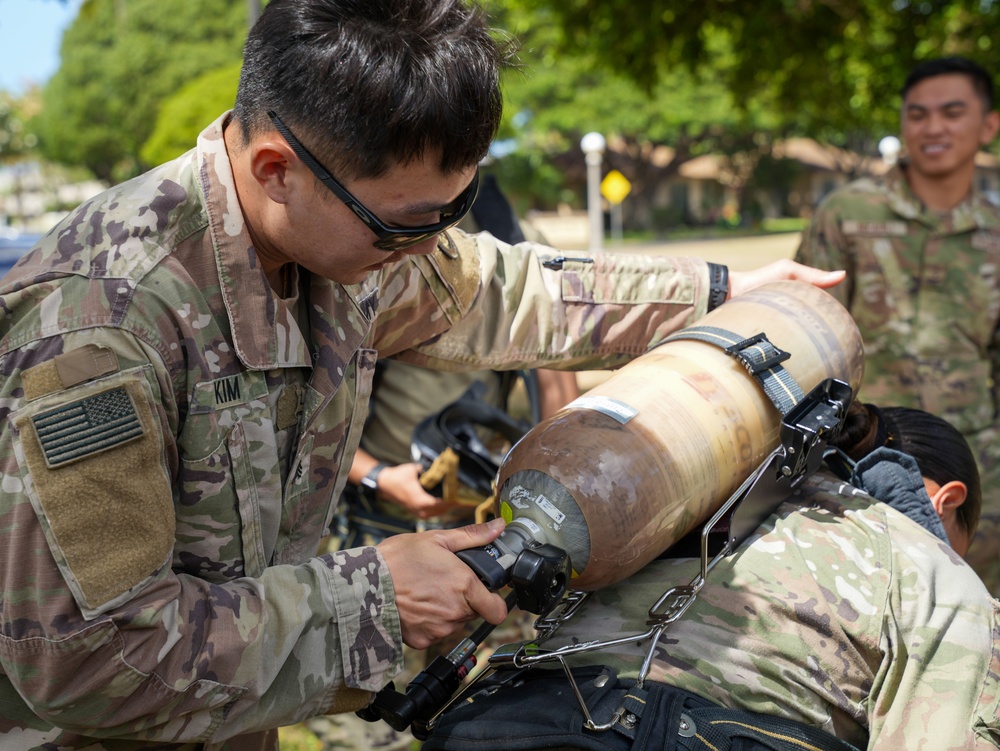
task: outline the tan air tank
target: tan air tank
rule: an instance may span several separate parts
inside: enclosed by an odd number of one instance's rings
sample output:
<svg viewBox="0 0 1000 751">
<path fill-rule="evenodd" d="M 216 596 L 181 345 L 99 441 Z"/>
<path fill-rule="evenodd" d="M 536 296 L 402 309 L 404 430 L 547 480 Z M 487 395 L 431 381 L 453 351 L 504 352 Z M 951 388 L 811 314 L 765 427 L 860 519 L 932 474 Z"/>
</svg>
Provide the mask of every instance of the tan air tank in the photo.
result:
<svg viewBox="0 0 1000 751">
<path fill-rule="evenodd" d="M 530 431 L 510 452 L 499 469 L 496 512 L 509 522 L 503 537 L 517 535 L 567 551 L 571 565 L 571 589 L 594 589 L 619 581 L 641 568 L 699 524 L 707 520 L 778 445 L 781 415 L 745 366 L 717 346 L 699 341 L 675 340 L 664 343 L 619 370 L 606 381 Z M 763 332 L 771 343 L 791 356 L 781 364 L 806 394 L 827 377 L 844 381 L 856 392 L 863 374 L 863 348 L 858 329 L 845 309 L 828 293 L 802 282 L 777 282 L 755 289 L 728 302 L 697 322 L 697 327 L 716 327 L 747 339 Z"/>
</svg>

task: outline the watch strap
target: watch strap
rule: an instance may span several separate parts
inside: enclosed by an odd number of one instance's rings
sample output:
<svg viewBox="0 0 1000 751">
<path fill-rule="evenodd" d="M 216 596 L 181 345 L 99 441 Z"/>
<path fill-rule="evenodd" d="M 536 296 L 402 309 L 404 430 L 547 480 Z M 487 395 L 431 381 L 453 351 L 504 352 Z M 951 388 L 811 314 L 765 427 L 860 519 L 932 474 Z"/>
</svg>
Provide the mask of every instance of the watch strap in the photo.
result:
<svg viewBox="0 0 1000 751">
<path fill-rule="evenodd" d="M 381 473 L 387 466 L 384 462 L 379 462 L 362 478 L 360 487 L 365 490 L 373 494 L 377 490 L 378 478 Z"/>
<path fill-rule="evenodd" d="M 707 312 L 714 310 L 725 302 L 729 296 L 729 274 L 728 267 L 724 265 L 708 262 L 709 286 L 707 308 Z"/>
</svg>

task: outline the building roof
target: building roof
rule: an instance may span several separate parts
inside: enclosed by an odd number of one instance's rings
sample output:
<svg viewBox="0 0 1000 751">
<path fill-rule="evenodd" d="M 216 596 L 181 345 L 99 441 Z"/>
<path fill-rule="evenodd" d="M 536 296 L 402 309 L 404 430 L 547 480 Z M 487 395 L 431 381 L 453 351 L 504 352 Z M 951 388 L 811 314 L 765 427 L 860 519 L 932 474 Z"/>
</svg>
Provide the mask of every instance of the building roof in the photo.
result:
<svg viewBox="0 0 1000 751">
<path fill-rule="evenodd" d="M 857 154 L 831 145 L 825 145 L 808 138 L 791 138 L 775 143 L 772 153 L 775 158 L 794 159 L 807 166 L 836 173 L 860 172 L 878 175 L 883 174 L 892 166 L 881 158 Z M 726 158 L 721 155 L 703 155 L 685 162 L 678 170 L 679 176 L 693 180 L 719 180 L 724 170 Z M 976 167 L 988 170 L 1000 170 L 1000 159 L 992 153 L 981 151 L 976 155 Z"/>
</svg>

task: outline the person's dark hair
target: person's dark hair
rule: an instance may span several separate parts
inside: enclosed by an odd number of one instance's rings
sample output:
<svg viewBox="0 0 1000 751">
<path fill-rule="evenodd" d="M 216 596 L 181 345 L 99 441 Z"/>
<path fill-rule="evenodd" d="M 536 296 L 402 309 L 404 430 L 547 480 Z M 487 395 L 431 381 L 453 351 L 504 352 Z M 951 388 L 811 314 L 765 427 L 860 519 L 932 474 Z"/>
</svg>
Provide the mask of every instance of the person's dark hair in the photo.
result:
<svg viewBox="0 0 1000 751">
<path fill-rule="evenodd" d="M 975 90 L 983 102 L 985 112 L 993 111 L 994 107 L 994 86 L 992 77 L 983 67 L 973 61 L 966 58 L 954 56 L 927 60 L 916 65 L 910 72 L 904 82 L 901 93 L 904 102 L 910 89 L 918 83 L 929 78 L 949 74 L 962 74 L 969 78 Z"/>
<path fill-rule="evenodd" d="M 483 11 L 465 0 L 271 0 L 248 35 L 234 112 L 246 144 L 253 135 L 273 128 L 266 112 L 272 109 L 316 157 L 339 179 L 376 178 L 395 165 L 440 152 L 440 169 L 447 174 L 475 165 L 485 156 L 499 126 L 503 106 L 499 83 L 500 72 L 512 62 L 512 42 L 488 28 Z"/>
<path fill-rule="evenodd" d="M 882 446 L 898 450 L 915 458 L 922 476 L 942 485 L 957 479 L 967 486 L 967 499 L 958 509 L 957 518 L 963 529 L 971 535 L 978 525 L 981 507 L 981 489 L 978 468 L 973 454 L 963 435 L 947 421 L 922 410 L 899 407 L 882 407 L 854 402 L 849 409 L 842 432 L 830 442 L 856 461 Z"/>
</svg>

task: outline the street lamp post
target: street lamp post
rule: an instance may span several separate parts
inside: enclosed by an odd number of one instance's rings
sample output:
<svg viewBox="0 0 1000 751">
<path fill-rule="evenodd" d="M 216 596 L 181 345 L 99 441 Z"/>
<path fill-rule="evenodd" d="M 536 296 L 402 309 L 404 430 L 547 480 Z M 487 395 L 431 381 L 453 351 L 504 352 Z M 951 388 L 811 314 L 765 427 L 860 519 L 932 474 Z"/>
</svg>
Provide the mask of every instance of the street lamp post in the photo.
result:
<svg viewBox="0 0 1000 751">
<path fill-rule="evenodd" d="M 589 250 L 598 252 L 602 250 L 603 232 L 603 220 L 600 189 L 602 156 L 606 146 L 606 140 L 602 134 L 595 132 L 590 132 L 583 136 L 580 143 L 582 151 L 584 152 L 587 166 L 587 204 L 590 227 Z"/>
<path fill-rule="evenodd" d="M 892 166 L 897 162 L 899 153 L 901 149 L 901 142 L 896 136 L 886 136 L 879 141 L 878 149 L 883 159 L 887 165 Z"/>
</svg>

